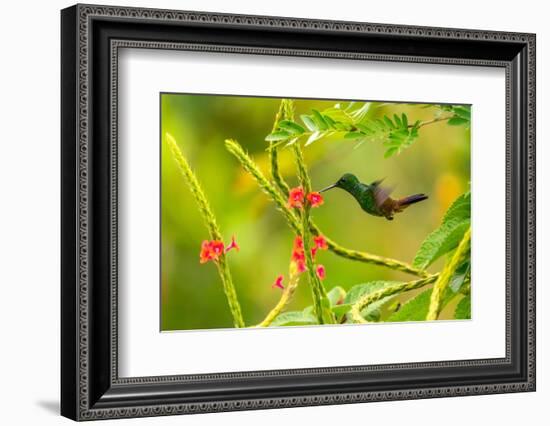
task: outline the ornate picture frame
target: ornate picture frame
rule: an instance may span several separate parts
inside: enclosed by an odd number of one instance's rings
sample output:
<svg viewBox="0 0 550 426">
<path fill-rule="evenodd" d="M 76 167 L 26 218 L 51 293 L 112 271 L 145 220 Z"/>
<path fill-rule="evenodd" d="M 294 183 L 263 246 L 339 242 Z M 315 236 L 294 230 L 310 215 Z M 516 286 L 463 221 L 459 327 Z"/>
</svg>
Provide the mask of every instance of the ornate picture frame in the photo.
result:
<svg viewBox="0 0 550 426">
<path fill-rule="evenodd" d="M 87 5 L 77 5 L 61 11 L 62 87 L 61 157 L 62 161 L 62 267 L 61 300 L 62 339 L 61 414 L 75 420 L 85 420 L 319 405 L 529 391 L 535 391 L 535 34 L 516 33 L 253 16 Z M 333 367 L 144 377 L 118 377 L 118 218 L 117 129 L 118 49 L 126 48 L 180 50 L 373 61 L 495 67 L 505 69 L 506 77 L 506 228 L 506 356 L 502 358 Z"/>
</svg>

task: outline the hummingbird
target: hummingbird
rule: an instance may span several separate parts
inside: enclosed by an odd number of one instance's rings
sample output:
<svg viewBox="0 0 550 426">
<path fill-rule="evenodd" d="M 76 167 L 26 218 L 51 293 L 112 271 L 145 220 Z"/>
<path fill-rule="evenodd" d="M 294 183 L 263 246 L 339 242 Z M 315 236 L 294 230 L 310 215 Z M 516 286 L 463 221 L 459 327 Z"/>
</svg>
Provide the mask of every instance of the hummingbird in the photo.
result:
<svg viewBox="0 0 550 426">
<path fill-rule="evenodd" d="M 354 175 L 350 173 L 345 173 L 337 182 L 319 191 L 322 192 L 335 188 L 343 189 L 354 197 L 365 212 L 371 215 L 384 217 L 388 220 L 393 220 L 394 214 L 401 212 L 409 206 L 416 203 L 428 199 L 427 195 L 421 193 L 398 199 L 392 199 L 390 195 L 393 189 L 382 185 L 383 179 L 375 181 L 370 184 L 364 184 Z"/>
</svg>

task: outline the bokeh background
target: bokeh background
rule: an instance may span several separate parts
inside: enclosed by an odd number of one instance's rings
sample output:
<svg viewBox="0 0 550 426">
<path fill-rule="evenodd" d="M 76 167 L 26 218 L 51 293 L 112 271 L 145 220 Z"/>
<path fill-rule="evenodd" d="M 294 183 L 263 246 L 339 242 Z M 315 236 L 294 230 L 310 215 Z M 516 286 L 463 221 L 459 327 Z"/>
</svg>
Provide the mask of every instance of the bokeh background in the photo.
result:
<svg viewBox="0 0 550 426">
<path fill-rule="evenodd" d="M 224 146 L 225 138 L 236 139 L 250 154 L 268 177 L 269 171 L 266 136 L 270 131 L 281 99 L 208 95 L 161 94 L 161 134 L 169 133 L 175 138 L 194 170 L 210 202 L 226 242 L 235 234 L 241 252 L 229 252 L 228 258 L 246 325 L 259 323 L 280 298 L 280 290 L 270 288 L 277 275 L 287 274 L 293 235 L 282 216 L 267 197 Z M 325 234 L 344 246 L 410 262 L 425 237 L 440 224 L 443 214 L 454 199 L 468 188 L 470 177 L 470 130 L 461 126 L 450 126 L 444 121 L 420 128 L 420 139 L 400 154 L 384 160 L 385 148 L 379 143 L 364 143 L 359 147 L 351 140 L 320 140 L 303 149 L 314 189 L 320 189 L 334 182 L 345 172 L 351 172 L 367 183 L 382 178 L 395 187 L 394 197 L 422 192 L 430 195 L 428 200 L 412 206 L 391 221 L 365 214 L 350 195 L 337 189 L 325 193 L 325 205 L 313 210 L 314 220 Z M 219 276 L 213 263 L 199 264 L 200 243 L 209 236 L 190 192 L 163 138 L 161 153 L 161 330 L 176 330 L 233 327 Z M 318 253 L 318 262 L 324 264 L 328 275 L 324 283 L 328 290 L 337 284 L 347 290 L 357 284 L 375 280 L 410 280 L 412 276 L 378 266 L 350 261 L 326 251 Z M 407 113 L 410 122 L 434 118 L 434 108 L 402 103 L 373 103 L 369 111 L 369 117 Z M 287 310 L 300 310 L 311 304 L 310 290 L 305 275 Z M 281 171 L 291 186 L 298 186 L 292 152 L 284 149 L 280 151 Z M 322 111 L 340 101 L 296 99 L 296 117 L 315 108 Z M 441 269 L 441 259 L 429 268 L 434 271 Z"/>
</svg>

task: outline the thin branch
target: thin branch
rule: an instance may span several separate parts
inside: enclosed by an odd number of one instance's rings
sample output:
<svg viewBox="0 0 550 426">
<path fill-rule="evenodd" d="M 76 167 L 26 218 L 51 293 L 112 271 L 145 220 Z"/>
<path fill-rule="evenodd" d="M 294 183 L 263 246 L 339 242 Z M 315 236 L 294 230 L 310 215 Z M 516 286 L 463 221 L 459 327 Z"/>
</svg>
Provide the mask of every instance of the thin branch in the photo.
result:
<svg viewBox="0 0 550 426">
<path fill-rule="evenodd" d="M 323 308 L 322 299 L 327 297 L 325 289 L 316 273 L 311 250 L 311 243 L 310 212 L 311 206 L 306 202 L 301 211 L 301 220 L 300 235 L 302 238 L 309 282 L 311 287 L 314 308 L 319 324 L 323 324 L 327 318 L 331 324 L 333 321 L 323 315 Z M 298 144 L 295 144 L 293 148 L 298 172 L 299 181 L 306 194 L 311 193 L 311 182 L 305 164 L 301 150 Z"/>
<path fill-rule="evenodd" d="M 448 120 L 454 116 L 455 115 L 437 117 L 431 120 L 423 121 L 425 122 L 420 122 L 417 127 L 419 128 L 424 126 L 433 124 L 441 121 L 445 121 Z M 411 128 L 414 127 L 414 124 L 411 124 L 407 127 Z"/>
<path fill-rule="evenodd" d="M 275 203 L 278 209 L 282 212 L 290 226 L 296 234 L 299 234 L 300 228 L 300 222 L 297 216 L 287 205 L 286 201 L 275 187 L 268 181 L 254 162 L 236 141 L 232 140 L 226 140 L 226 146 L 229 152 L 233 154 L 241 164 L 252 176 L 257 182 L 260 187 Z M 416 268 L 405 262 L 368 253 L 345 248 L 325 236 L 330 250 L 340 256 L 348 259 L 382 266 L 397 270 L 418 276 L 425 277 L 429 275 L 426 271 Z M 310 222 L 310 229 L 316 235 L 321 235 L 322 231 L 314 224 Z"/>
<path fill-rule="evenodd" d="M 289 187 L 282 176 L 279 169 L 278 156 L 278 148 L 276 147 L 274 142 L 270 142 L 269 147 L 269 156 L 271 168 L 271 175 L 273 180 L 285 197 L 289 195 Z M 282 99 L 277 114 L 276 114 L 272 131 L 273 133 L 278 127 L 280 122 L 283 118 L 286 113 L 285 108 L 285 99 Z"/>
<path fill-rule="evenodd" d="M 294 274 L 290 276 L 289 285 L 284 289 L 280 299 L 273 309 L 269 312 L 263 321 L 259 323 L 256 327 L 268 327 L 273 321 L 284 309 L 290 301 L 298 286 L 300 274 Z"/>
<path fill-rule="evenodd" d="M 209 231 L 210 237 L 213 240 L 223 241 L 223 239 L 215 218 L 207 199 L 194 173 L 172 135 L 166 133 L 166 141 L 171 150 L 175 160 L 179 167 L 197 204 L 201 214 Z M 233 319 L 235 327 L 239 328 L 245 326 L 235 288 L 232 281 L 230 270 L 227 264 L 225 255 L 223 252 L 216 262 L 218 272 L 222 281 L 223 287 Z"/>
<path fill-rule="evenodd" d="M 438 317 L 441 310 L 443 295 L 454 273 L 461 263 L 465 260 L 468 255 L 470 250 L 471 228 L 468 228 L 462 240 L 455 251 L 453 255 L 440 274 L 438 279 L 434 286 L 431 296 L 429 309 L 426 320 L 436 320 Z"/>
<path fill-rule="evenodd" d="M 299 233 L 300 227 L 298 218 L 291 209 L 287 206 L 286 201 L 281 194 L 269 181 L 263 174 L 259 168 L 236 140 L 228 139 L 225 142 L 227 150 L 236 157 L 243 167 L 256 181 L 262 190 L 274 201 L 278 208 L 283 214 L 294 231 L 295 233 Z"/>
<path fill-rule="evenodd" d="M 420 288 L 432 283 L 437 280 L 439 273 L 425 278 L 418 280 L 387 287 L 372 293 L 367 294 L 360 298 L 351 308 L 350 312 L 353 322 L 358 323 L 368 323 L 361 314 L 362 310 L 371 304 L 386 297 L 396 294 Z"/>
<path fill-rule="evenodd" d="M 345 248 L 323 234 L 321 230 L 313 223 L 311 223 L 311 229 L 314 234 L 324 236 L 330 251 L 340 256 L 348 259 L 377 265 L 387 267 L 391 269 L 414 275 L 421 277 L 427 277 L 431 275 L 428 272 L 422 269 L 415 268 L 411 264 L 391 258 L 380 256 L 365 252 Z"/>
</svg>

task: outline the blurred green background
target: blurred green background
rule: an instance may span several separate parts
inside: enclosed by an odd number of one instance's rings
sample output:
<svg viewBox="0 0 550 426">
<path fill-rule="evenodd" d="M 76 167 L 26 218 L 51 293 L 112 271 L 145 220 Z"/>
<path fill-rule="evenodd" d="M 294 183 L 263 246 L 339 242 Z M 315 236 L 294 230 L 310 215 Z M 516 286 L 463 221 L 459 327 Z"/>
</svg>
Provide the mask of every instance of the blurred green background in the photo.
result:
<svg viewBox="0 0 550 426">
<path fill-rule="evenodd" d="M 211 204 L 227 244 L 234 234 L 242 250 L 229 252 L 228 259 L 246 324 L 253 325 L 261 321 L 280 298 L 280 290 L 270 288 L 277 275 L 287 274 L 293 236 L 283 217 L 231 154 L 224 148 L 224 139 L 236 139 L 250 154 L 268 177 L 269 173 L 266 136 L 270 131 L 281 99 L 206 95 L 161 94 L 161 134 L 169 133 L 174 137 L 193 168 Z M 338 189 L 325 193 L 325 205 L 313 210 L 314 219 L 324 233 L 343 246 L 410 262 L 425 237 L 440 224 L 443 213 L 455 198 L 467 189 L 470 178 L 470 131 L 466 128 L 439 122 L 419 129 L 420 137 L 411 147 L 388 159 L 383 158 L 385 150 L 381 143 L 365 143 L 356 149 L 354 140 L 320 140 L 305 148 L 304 153 L 314 188 L 318 190 L 334 182 L 345 172 L 352 172 L 366 183 L 385 177 L 388 184 L 395 185 L 394 198 L 421 192 L 431 197 L 397 215 L 394 221 L 366 215 L 351 196 Z M 216 268 L 212 263 L 199 264 L 200 243 L 209 237 L 196 205 L 163 137 L 161 177 L 161 261 L 161 330 L 232 328 L 232 321 Z M 324 283 L 328 290 L 337 284 L 346 290 L 357 284 L 373 280 L 410 280 L 411 276 L 381 267 L 347 260 L 326 251 L 319 252 L 317 261 L 326 267 L 327 277 Z M 369 117 L 407 113 L 410 122 L 433 119 L 435 109 L 400 103 L 373 103 L 369 111 Z M 312 303 L 307 280 L 305 276 L 287 310 L 300 310 Z M 290 150 L 281 149 L 280 153 L 281 171 L 291 186 L 297 186 L 293 157 Z M 322 111 L 338 102 L 296 99 L 296 118 L 314 108 Z M 436 272 L 441 268 L 442 259 L 429 269 Z"/>
</svg>

